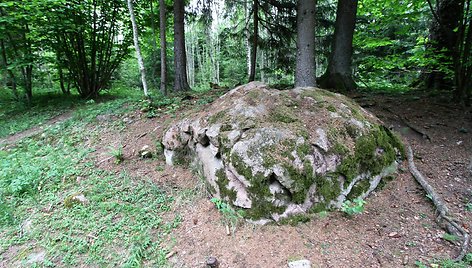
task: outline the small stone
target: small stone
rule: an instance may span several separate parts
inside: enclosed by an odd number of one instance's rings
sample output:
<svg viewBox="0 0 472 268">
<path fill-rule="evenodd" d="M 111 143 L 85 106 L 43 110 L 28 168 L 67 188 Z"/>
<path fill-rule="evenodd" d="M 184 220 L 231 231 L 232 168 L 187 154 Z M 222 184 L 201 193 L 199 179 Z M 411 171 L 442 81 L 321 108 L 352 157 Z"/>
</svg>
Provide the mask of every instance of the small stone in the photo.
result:
<svg viewBox="0 0 472 268">
<path fill-rule="evenodd" d="M 83 195 L 85 194 L 78 193 L 71 195 L 64 199 L 64 206 L 68 208 L 69 208 L 77 204 L 85 205 L 89 203 L 89 200 Z"/>
<path fill-rule="evenodd" d="M 388 234 L 388 237 L 394 238 L 398 238 L 402 236 L 396 232 L 392 232 Z"/>
<path fill-rule="evenodd" d="M 142 158 L 152 158 L 152 152 L 150 151 L 150 147 L 148 145 L 144 145 L 141 149 L 140 151 L 139 149 L 139 156 Z"/>
<path fill-rule="evenodd" d="M 406 266 L 407 264 L 408 266 L 409 261 L 409 257 L 410 256 L 406 255 L 403 257 L 402 264 Z"/>
<path fill-rule="evenodd" d="M 44 262 L 46 253 L 43 251 L 39 252 L 31 253 L 27 258 L 27 264 L 31 264 L 40 263 Z"/>
<path fill-rule="evenodd" d="M 30 219 L 25 220 L 21 225 L 21 228 L 23 233 L 30 233 L 32 229 L 32 220 Z"/>
<path fill-rule="evenodd" d="M 210 268 L 217 268 L 218 266 L 218 260 L 214 257 L 208 257 L 207 261 L 206 262 L 207 267 Z"/>
<path fill-rule="evenodd" d="M 89 203 L 89 200 L 82 194 L 78 195 L 77 195 L 72 198 L 72 200 L 74 200 L 82 204 L 86 204 Z"/>
<path fill-rule="evenodd" d="M 291 268 L 311 268 L 311 262 L 308 260 L 305 259 L 303 260 L 292 261 L 288 262 L 288 267 Z"/>
<path fill-rule="evenodd" d="M 459 132 L 464 133 L 468 133 L 468 129 L 462 127 L 462 128 L 459 129 Z"/>
</svg>

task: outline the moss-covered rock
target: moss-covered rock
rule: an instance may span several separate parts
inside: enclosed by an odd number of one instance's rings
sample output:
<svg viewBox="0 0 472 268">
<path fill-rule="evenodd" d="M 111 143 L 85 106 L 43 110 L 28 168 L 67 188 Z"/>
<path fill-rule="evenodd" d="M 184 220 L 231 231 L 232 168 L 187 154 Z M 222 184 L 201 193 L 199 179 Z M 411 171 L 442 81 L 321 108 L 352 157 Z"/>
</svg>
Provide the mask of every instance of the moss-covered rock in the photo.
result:
<svg viewBox="0 0 472 268">
<path fill-rule="evenodd" d="M 260 83 L 255 82 L 234 89 L 217 100 L 206 110 L 176 124 L 165 133 L 163 142 L 167 163 L 172 164 L 176 162 L 192 163 L 205 178 L 211 194 L 245 210 L 246 217 L 255 221 L 280 220 L 297 215 L 305 215 L 310 213 L 339 208 L 345 199 L 365 198 L 383 179 L 396 171 L 396 160 L 403 155 L 403 147 L 399 139 L 382 125 L 380 121 L 353 101 L 342 95 L 315 88 L 299 88 L 283 91 L 272 89 Z"/>
</svg>

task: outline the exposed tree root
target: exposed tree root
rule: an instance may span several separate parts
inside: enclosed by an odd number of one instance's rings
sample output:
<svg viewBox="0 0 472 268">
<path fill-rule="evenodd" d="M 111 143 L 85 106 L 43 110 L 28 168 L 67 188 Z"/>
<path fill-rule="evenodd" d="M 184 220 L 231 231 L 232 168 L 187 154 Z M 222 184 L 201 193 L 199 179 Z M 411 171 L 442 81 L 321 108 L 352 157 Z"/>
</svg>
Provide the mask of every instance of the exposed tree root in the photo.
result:
<svg viewBox="0 0 472 268">
<path fill-rule="evenodd" d="M 428 140 L 431 141 L 431 137 L 426 133 L 426 131 L 417 126 L 410 122 L 407 118 L 400 116 L 400 118 L 403 122 L 404 124 L 417 133 L 423 137 L 423 138 Z"/>
<path fill-rule="evenodd" d="M 449 210 L 446 205 L 441 198 L 427 181 L 425 177 L 419 172 L 414 163 L 413 152 L 410 145 L 408 147 L 408 152 L 407 156 L 409 165 L 410 172 L 416 180 L 423 188 L 431 199 L 436 208 L 438 216 L 436 220 L 440 225 L 444 219 L 446 226 L 446 230 L 451 234 L 459 236 L 462 236 L 463 241 L 462 242 L 461 249 L 459 255 L 453 261 L 460 261 L 464 258 L 468 251 L 470 242 L 470 237 L 467 231 L 462 227 L 460 223 L 450 215 Z"/>
</svg>

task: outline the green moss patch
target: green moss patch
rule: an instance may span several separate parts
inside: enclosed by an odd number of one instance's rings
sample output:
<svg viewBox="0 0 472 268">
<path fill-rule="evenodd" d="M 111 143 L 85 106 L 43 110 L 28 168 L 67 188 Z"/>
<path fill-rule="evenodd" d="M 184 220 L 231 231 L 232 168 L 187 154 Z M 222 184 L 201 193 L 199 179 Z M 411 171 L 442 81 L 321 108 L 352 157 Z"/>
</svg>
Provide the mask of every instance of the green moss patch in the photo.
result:
<svg viewBox="0 0 472 268">
<path fill-rule="evenodd" d="M 236 200 L 237 194 L 236 192 L 228 187 L 229 181 L 224 170 L 225 169 L 219 169 L 215 174 L 217 179 L 216 182 L 220 191 L 221 198 L 223 199 L 227 199 L 228 201 L 233 202 Z"/>
<path fill-rule="evenodd" d="M 337 168 L 337 172 L 345 177 L 345 183 L 346 187 L 357 175 L 367 172 L 371 174 L 379 174 L 386 167 L 396 160 L 398 151 L 403 152 L 404 150 L 402 144 L 396 136 L 383 126 L 376 126 L 369 134 L 359 137 L 355 144 L 355 153 L 350 155 L 343 159 L 341 165 Z"/>
</svg>

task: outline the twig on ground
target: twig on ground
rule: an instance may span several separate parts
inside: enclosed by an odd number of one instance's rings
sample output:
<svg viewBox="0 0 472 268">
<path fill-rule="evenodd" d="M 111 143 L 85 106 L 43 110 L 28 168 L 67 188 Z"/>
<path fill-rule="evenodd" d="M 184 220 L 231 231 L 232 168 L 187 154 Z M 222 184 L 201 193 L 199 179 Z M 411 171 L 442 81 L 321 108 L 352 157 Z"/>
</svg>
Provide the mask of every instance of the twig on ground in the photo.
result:
<svg viewBox="0 0 472 268">
<path fill-rule="evenodd" d="M 413 153 L 411 146 L 408 146 L 408 150 L 407 155 L 409 166 L 410 172 L 416 180 L 423 188 L 431 199 L 436 208 L 438 215 L 436 221 L 441 224 L 441 220 L 446 220 L 446 230 L 451 234 L 459 236 L 462 236 L 463 240 L 460 253 L 453 261 L 461 261 L 465 256 L 467 254 L 470 242 L 470 237 L 467 231 L 461 226 L 463 224 L 458 224 L 458 221 L 451 216 L 448 208 L 439 195 L 435 191 L 432 186 L 428 183 L 426 179 L 419 170 L 415 167 Z"/>
<path fill-rule="evenodd" d="M 97 163 L 97 165 L 101 165 L 102 163 L 107 161 L 113 158 L 115 156 L 112 156 L 108 157 L 104 159 Z"/>
</svg>

